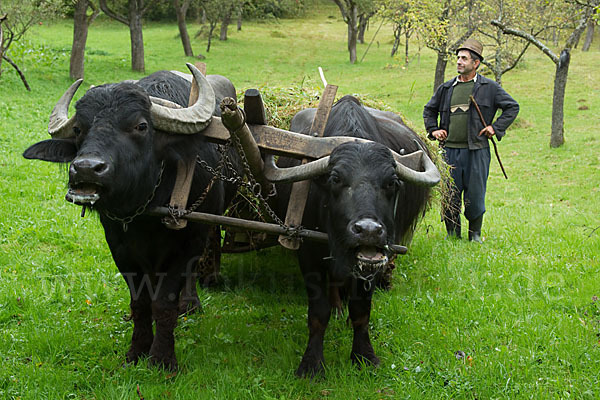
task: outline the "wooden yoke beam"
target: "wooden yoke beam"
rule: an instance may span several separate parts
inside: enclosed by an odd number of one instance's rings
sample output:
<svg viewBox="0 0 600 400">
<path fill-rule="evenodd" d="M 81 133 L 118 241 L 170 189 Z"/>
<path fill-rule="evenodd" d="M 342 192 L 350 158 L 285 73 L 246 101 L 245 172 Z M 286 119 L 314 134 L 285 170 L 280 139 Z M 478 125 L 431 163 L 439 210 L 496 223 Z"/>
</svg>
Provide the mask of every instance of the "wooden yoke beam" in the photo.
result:
<svg viewBox="0 0 600 400">
<path fill-rule="evenodd" d="M 296 182 L 293 184 L 287 209 L 285 226 L 296 227 L 301 224 L 310 188 L 310 180 Z M 334 85 L 327 84 L 322 95 L 313 120 L 310 131 L 310 135 L 316 137 L 322 137 L 325 129 L 338 87 Z M 284 247 L 292 250 L 296 250 L 300 247 L 300 242 L 299 238 L 280 235 L 278 239 L 279 243 Z M 303 165 L 308 162 L 308 158 L 302 160 Z"/>
</svg>

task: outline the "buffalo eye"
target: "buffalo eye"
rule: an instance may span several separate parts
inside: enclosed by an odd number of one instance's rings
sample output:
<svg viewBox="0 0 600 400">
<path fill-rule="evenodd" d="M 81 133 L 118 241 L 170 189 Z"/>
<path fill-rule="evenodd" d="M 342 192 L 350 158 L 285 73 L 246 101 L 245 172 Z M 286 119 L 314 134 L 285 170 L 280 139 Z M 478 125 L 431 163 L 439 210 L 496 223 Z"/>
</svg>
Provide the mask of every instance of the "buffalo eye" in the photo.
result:
<svg viewBox="0 0 600 400">
<path fill-rule="evenodd" d="M 80 127 L 76 126 L 73 126 L 73 133 L 77 136 L 79 136 L 81 133 L 81 131 Z"/>
<path fill-rule="evenodd" d="M 386 185 L 388 189 L 392 189 L 392 190 L 396 188 L 398 184 L 398 181 L 395 177 L 394 179 L 390 179 L 387 183 L 387 185 Z"/>
<path fill-rule="evenodd" d="M 334 188 L 338 188 L 342 186 L 344 182 L 343 182 L 341 177 L 338 174 L 334 173 L 330 175 L 329 180 L 328 180 L 331 187 Z"/>
<path fill-rule="evenodd" d="M 395 178 L 391 178 L 385 182 L 384 186 L 385 190 L 389 192 L 390 194 L 394 192 L 398 187 L 400 184 L 400 182 L 397 177 L 393 177 Z"/>
<path fill-rule="evenodd" d="M 134 129 L 136 131 L 140 133 L 144 133 L 147 131 L 148 127 L 148 123 L 146 122 L 141 122 L 135 126 Z"/>
</svg>

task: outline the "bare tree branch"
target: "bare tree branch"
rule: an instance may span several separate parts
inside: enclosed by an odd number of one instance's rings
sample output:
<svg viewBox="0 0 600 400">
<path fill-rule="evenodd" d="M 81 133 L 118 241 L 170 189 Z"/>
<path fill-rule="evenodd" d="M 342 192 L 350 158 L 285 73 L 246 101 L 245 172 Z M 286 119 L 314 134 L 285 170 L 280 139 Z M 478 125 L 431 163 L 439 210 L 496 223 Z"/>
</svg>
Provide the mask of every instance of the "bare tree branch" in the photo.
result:
<svg viewBox="0 0 600 400">
<path fill-rule="evenodd" d="M 596 7 L 600 2 L 600 1 L 596 0 L 595 5 L 591 6 L 586 6 L 584 14 L 581 18 L 577 26 L 572 33 L 568 39 L 566 43 L 565 48 L 570 49 L 578 42 L 581 35 L 585 29 L 594 9 L 591 7 Z"/>
<path fill-rule="evenodd" d="M 100 7 L 104 13 L 106 13 L 109 17 L 114 19 L 126 25 L 129 25 L 129 20 L 125 17 L 122 15 L 116 13 L 109 8 L 106 2 L 106 0 L 99 0 L 100 2 Z"/>
<path fill-rule="evenodd" d="M 531 43 L 531 42 L 528 41 L 527 43 L 513 63 L 507 67 L 502 71 L 502 74 L 504 74 L 515 68 L 516 66 L 527 50 Z"/>
<path fill-rule="evenodd" d="M 16 63 L 9 58 L 6 54 L 2 54 L 2 58 L 8 62 L 17 72 L 21 79 L 25 87 L 28 91 L 31 91 L 31 89 L 24 74 L 23 73 L 19 68 Z"/>
<path fill-rule="evenodd" d="M 92 0 L 90 0 L 88 3 L 89 7 L 91 8 L 93 12 L 92 15 L 89 16 L 88 21 L 88 25 L 91 25 L 96 18 L 97 18 L 100 13 L 100 9 L 97 7 L 96 6 Z"/>
<path fill-rule="evenodd" d="M 555 64 L 559 64 L 559 57 L 550 49 L 535 37 L 532 35 L 524 31 L 508 27 L 505 24 L 498 20 L 492 20 L 491 23 L 501 29 L 505 34 L 509 34 L 520 37 L 535 45 L 537 47 L 552 60 Z"/>
</svg>

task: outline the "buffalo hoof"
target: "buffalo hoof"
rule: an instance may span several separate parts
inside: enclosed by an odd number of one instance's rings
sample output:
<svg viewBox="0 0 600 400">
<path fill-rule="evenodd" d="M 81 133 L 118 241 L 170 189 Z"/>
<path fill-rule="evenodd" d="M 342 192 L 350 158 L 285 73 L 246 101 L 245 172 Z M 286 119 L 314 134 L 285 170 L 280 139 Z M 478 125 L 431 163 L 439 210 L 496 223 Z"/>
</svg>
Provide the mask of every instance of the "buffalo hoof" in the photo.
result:
<svg viewBox="0 0 600 400">
<path fill-rule="evenodd" d="M 132 343 L 129 350 L 126 354 L 126 363 L 136 365 L 139 359 L 139 358 L 148 356 L 149 355 L 152 342 L 153 338 L 149 336 L 149 340 L 145 340 L 139 339 L 134 343 Z"/>
<path fill-rule="evenodd" d="M 303 359 L 296 371 L 296 376 L 300 378 L 307 378 L 311 380 L 321 378 L 325 376 L 324 368 L 322 360 L 318 360 L 317 362 L 309 362 Z"/>
<path fill-rule="evenodd" d="M 170 372 L 177 372 L 178 368 L 178 364 L 176 359 L 174 355 L 166 357 L 159 357 L 151 355 L 148 363 L 152 366 L 156 366 Z"/>
<path fill-rule="evenodd" d="M 130 350 L 126 355 L 126 364 L 138 365 L 137 364 L 139 360 L 139 359 L 145 356 L 148 356 L 148 353 L 140 352 L 135 352 Z"/>
<path fill-rule="evenodd" d="M 352 361 L 352 363 L 360 368 L 364 365 L 366 366 L 370 365 L 371 366 L 377 367 L 380 363 L 380 362 L 379 358 L 372 353 L 370 354 L 365 355 L 356 353 L 353 352 L 350 357 Z"/>
</svg>

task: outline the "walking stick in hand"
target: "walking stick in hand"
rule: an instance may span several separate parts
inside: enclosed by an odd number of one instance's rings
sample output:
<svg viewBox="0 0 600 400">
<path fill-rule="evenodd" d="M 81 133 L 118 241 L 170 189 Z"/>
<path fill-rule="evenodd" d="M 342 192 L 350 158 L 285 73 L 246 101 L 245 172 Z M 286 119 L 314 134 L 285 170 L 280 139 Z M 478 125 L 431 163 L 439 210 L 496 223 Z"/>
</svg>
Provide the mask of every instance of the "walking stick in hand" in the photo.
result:
<svg viewBox="0 0 600 400">
<path fill-rule="evenodd" d="M 503 173 L 505 178 L 508 179 L 507 175 L 504 168 L 498 152 L 497 145 L 493 136 L 490 138 L 493 145 L 496 157 Z M 470 99 L 473 104 L 474 105 L 482 123 L 484 127 L 487 127 L 488 125 L 485 120 L 481 111 L 475 99 L 472 95 L 470 95 Z"/>
</svg>

